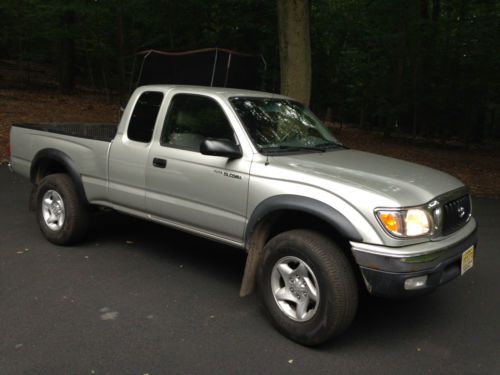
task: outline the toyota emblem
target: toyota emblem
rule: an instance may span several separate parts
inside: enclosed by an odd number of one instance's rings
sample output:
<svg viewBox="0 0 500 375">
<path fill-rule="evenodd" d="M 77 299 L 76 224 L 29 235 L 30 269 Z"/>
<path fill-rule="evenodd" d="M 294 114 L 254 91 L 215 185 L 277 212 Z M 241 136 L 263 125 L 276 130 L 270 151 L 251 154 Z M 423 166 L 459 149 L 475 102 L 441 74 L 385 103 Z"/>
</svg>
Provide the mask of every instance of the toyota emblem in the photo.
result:
<svg viewBox="0 0 500 375">
<path fill-rule="evenodd" d="M 457 212 L 459 216 L 459 218 L 463 218 L 465 215 L 465 208 L 462 206 L 460 206 L 457 210 Z"/>
</svg>

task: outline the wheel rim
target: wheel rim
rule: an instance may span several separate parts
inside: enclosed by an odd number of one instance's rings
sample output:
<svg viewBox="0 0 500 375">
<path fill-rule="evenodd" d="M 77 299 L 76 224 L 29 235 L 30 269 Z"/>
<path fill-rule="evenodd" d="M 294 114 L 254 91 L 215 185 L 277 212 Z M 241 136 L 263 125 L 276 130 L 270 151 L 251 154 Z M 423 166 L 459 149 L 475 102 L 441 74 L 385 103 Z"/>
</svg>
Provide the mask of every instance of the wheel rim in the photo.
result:
<svg viewBox="0 0 500 375">
<path fill-rule="evenodd" d="M 42 201 L 42 213 L 44 221 L 48 228 L 54 231 L 60 230 L 64 224 L 65 216 L 65 212 L 64 203 L 62 198 L 59 193 L 54 190 L 48 190 L 44 195 Z"/>
<path fill-rule="evenodd" d="M 271 276 L 271 289 L 275 300 L 279 308 L 286 316 L 295 321 L 304 322 L 311 319 L 315 314 L 319 305 L 320 299 L 318 282 L 314 273 L 310 267 L 302 260 L 293 256 L 286 256 L 277 261 L 273 268 Z"/>
</svg>

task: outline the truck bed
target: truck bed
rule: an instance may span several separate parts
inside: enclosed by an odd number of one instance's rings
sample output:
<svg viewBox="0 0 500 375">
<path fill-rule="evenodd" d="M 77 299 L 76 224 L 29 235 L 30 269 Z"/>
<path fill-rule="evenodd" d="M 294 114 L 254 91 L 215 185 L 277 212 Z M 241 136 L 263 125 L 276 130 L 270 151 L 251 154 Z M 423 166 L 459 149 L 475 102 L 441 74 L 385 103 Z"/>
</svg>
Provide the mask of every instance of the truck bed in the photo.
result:
<svg viewBox="0 0 500 375">
<path fill-rule="evenodd" d="M 111 145 L 117 131 L 117 124 L 83 123 L 21 123 L 12 125 L 10 139 L 12 168 L 18 173 L 29 178 L 31 174 L 31 164 L 38 152 L 49 149 L 57 150 L 70 159 L 75 165 L 78 172 L 81 176 L 89 202 L 107 200 L 108 166 L 108 156 Z"/>
<path fill-rule="evenodd" d="M 20 123 L 18 124 L 13 124 L 12 126 L 58 134 L 102 141 L 109 142 L 115 137 L 117 130 L 118 123 Z"/>
</svg>

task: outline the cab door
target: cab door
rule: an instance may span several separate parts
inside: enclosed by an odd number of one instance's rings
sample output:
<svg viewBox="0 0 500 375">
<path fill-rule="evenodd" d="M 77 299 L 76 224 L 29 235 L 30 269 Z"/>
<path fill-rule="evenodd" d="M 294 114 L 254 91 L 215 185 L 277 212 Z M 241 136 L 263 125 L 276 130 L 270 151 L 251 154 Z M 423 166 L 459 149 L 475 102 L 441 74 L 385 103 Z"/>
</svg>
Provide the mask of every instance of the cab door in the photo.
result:
<svg viewBox="0 0 500 375">
<path fill-rule="evenodd" d="M 251 156 L 232 159 L 225 157 L 202 155 L 199 150 L 204 138 L 223 139 L 239 144 L 239 142 L 222 106 L 214 98 L 196 94 L 175 94 L 171 100 L 159 141 L 152 145 L 147 165 L 146 186 L 146 204 L 148 212 L 154 217 L 209 235 L 215 235 L 237 243 L 242 241 L 245 222 Z"/>
<path fill-rule="evenodd" d="M 124 134 L 118 134 L 111 146 L 109 157 L 109 180 L 108 185 L 110 201 L 118 206 L 135 210 L 143 211 L 145 207 L 146 168 L 153 132 L 164 95 L 161 91 L 145 91 L 139 95 L 130 117 L 129 123 Z M 124 113 L 124 118 L 128 114 Z"/>
</svg>

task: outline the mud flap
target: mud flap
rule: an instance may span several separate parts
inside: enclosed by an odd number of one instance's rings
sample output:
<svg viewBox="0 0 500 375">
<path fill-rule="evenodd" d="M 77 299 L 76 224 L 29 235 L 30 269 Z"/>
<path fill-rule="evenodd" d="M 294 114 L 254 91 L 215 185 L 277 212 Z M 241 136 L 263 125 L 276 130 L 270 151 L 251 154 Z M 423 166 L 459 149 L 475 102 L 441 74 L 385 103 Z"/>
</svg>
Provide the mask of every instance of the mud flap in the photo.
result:
<svg viewBox="0 0 500 375">
<path fill-rule="evenodd" d="M 252 293 L 255 287 L 257 273 L 262 257 L 266 240 L 268 239 L 270 226 L 266 223 L 260 223 L 252 234 L 248 246 L 248 253 L 244 273 L 240 291 L 240 297 L 244 297 Z"/>
</svg>

